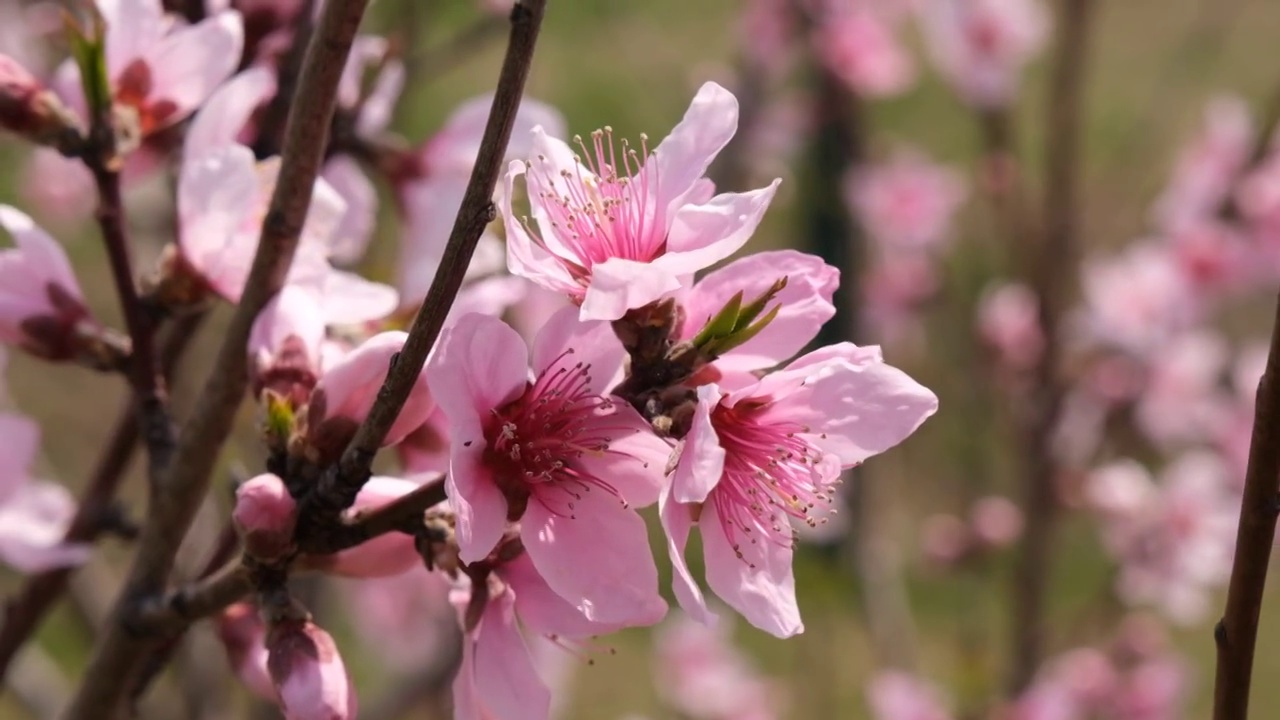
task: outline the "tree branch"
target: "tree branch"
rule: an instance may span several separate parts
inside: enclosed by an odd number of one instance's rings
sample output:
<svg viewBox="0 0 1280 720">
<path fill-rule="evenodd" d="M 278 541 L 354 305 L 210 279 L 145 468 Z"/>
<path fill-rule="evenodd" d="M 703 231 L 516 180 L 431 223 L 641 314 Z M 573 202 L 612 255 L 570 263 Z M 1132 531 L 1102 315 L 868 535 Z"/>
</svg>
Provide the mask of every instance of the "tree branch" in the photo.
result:
<svg viewBox="0 0 1280 720">
<path fill-rule="evenodd" d="M 250 594 L 253 589 L 251 570 L 241 563 L 234 563 L 202 579 L 174 590 L 140 608 L 133 623 L 134 632 L 149 634 L 178 634 L 193 622 L 216 613 Z"/>
<path fill-rule="evenodd" d="M 367 513 L 361 513 L 350 521 L 325 528 L 315 536 L 301 538 L 300 550 L 306 554 L 327 555 L 354 547 L 383 534 L 395 531 L 408 531 L 414 527 L 421 527 L 423 512 L 447 498 L 443 476 Z"/>
<path fill-rule="evenodd" d="M 1092 0 L 1062 0 L 1057 32 L 1056 49 L 1047 108 L 1046 169 L 1043 236 L 1028 272 L 1028 280 L 1040 299 L 1039 316 L 1046 347 L 1035 369 L 1035 382 L 1030 392 L 1023 450 L 1026 533 L 1014 580 L 1014 644 L 1010 684 L 1016 694 L 1028 685 L 1043 657 L 1045 634 L 1045 596 L 1051 573 L 1051 544 L 1059 509 L 1055 486 L 1058 469 L 1054 456 L 1053 437 L 1063 393 L 1059 372 L 1058 324 L 1070 307 L 1072 273 L 1078 265 L 1078 241 L 1077 234 L 1082 92 Z"/>
<path fill-rule="evenodd" d="M 350 505 L 370 474 L 370 465 L 388 430 L 399 414 L 437 338 L 457 294 L 480 235 L 496 213 L 492 197 L 521 100 L 547 0 L 519 0 L 512 9 L 509 42 L 479 152 L 457 216 L 433 282 L 412 324 L 405 344 L 393 362 L 371 410 L 344 453 L 337 468 L 324 473 L 316 490 L 308 496 L 299 516 L 305 521 L 318 509 L 321 517 L 330 518 Z"/>
<path fill-rule="evenodd" d="M 131 399 L 122 409 L 95 468 L 77 505 L 77 511 L 64 537 L 64 542 L 70 544 L 94 542 L 105 528 L 103 520 L 114 506 L 116 494 L 137 444 L 139 436 L 133 403 Z M 0 681 L 5 676 L 16 653 L 29 639 L 51 607 L 65 591 L 73 568 L 59 568 L 30 577 L 18 595 L 6 603 L 4 623 L 0 630 Z M 174 367 L 194 337 L 205 316 L 202 312 L 179 318 L 170 331 L 160 352 L 161 371 L 167 379 L 172 377 Z"/>
<path fill-rule="evenodd" d="M 226 332 L 211 375 L 197 400 L 191 419 L 182 431 L 172 463 L 155 492 L 126 587 L 118 600 L 108 632 L 98 642 L 81 685 L 66 716 L 70 720 L 113 718 L 120 713 L 132 674 L 153 643 L 152 639 L 131 633 L 129 620 L 137 603 L 161 591 L 174 563 L 175 555 L 208 488 L 211 471 L 248 386 L 246 342 L 256 316 L 281 287 L 293 259 L 327 141 L 327 135 L 336 100 L 337 84 L 368 0 L 332 0 L 325 4 L 315 33 L 310 42 L 286 128 L 280 175 L 265 218 L 254 261 L 240 302 Z"/>
<path fill-rule="evenodd" d="M 1234 558 L 1224 614 L 1215 629 L 1217 653 L 1213 720 L 1247 720 L 1253 661 L 1263 594 L 1280 505 L 1280 351 L 1280 297 L 1278 299 L 1267 363 L 1257 390 L 1255 414 Z"/>
</svg>

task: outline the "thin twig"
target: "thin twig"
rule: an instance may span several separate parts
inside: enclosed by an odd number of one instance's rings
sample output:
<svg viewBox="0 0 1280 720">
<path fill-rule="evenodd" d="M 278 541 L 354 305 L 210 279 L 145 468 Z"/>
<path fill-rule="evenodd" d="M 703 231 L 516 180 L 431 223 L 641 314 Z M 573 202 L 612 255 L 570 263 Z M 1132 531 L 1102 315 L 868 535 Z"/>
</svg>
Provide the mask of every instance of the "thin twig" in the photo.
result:
<svg viewBox="0 0 1280 720">
<path fill-rule="evenodd" d="M 135 632 L 151 634 L 167 634 L 181 632 L 194 621 L 216 613 L 250 594 L 253 588 L 251 571 L 242 564 L 236 563 L 227 566 L 209 576 L 173 591 L 139 610 L 133 624 Z"/>
<path fill-rule="evenodd" d="M 1215 629 L 1217 653 L 1213 720 L 1247 720 L 1252 670 L 1263 594 L 1280 504 L 1280 375 L 1280 300 L 1278 300 L 1267 364 L 1257 389 L 1255 414 L 1234 558 L 1224 614 Z"/>
<path fill-rule="evenodd" d="M 94 542 L 104 529 L 103 520 L 114 505 L 116 494 L 138 442 L 136 416 L 131 399 L 124 406 L 82 495 L 79 499 L 76 513 L 64 537 L 67 544 Z M 6 604 L 4 622 L 0 629 L 0 680 L 4 677 L 16 652 L 29 640 L 42 619 L 65 590 L 72 568 L 59 568 L 30 577 L 20 592 Z M 169 332 L 160 353 L 161 370 L 167 379 L 173 376 L 174 367 L 195 335 L 204 317 L 202 312 L 180 317 Z"/>
<path fill-rule="evenodd" d="M 520 0 L 512 9 L 509 41 L 480 149 L 450 236 L 430 288 L 413 323 L 404 346 L 394 360 L 372 408 L 343 455 L 337 469 L 322 476 L 318 488 L 306 498 L 311 507 L 331 516 L 349 506 L 370 475 L 371 461 L 402 408 L 442 328 L 446 316 L 458 292 L 478 240 L 487 225 L 496 217 L 492 198 L 532 60 L 547 0 Z M 304 507 L 300 515 L 304 520 L 314 514 Z"/>
<path fill-rule="evenodd" d="M 425 484 L 393 501 L 366 513 L 361 513 L 348 522 L 325 528 L 323 532 L 311 538 L 302 538 L 301 551 L 312 555 L 325 555 L 335 553 L 361 544 L 380 535 L 397 531 L 409 532 L 421 526 L 423 513 L 431 507 L 445 500 L 444 479 L 442 477 Z"/>
<path fill-rule="evenodd" d="M 280 175 L 265 218 L 254 261 L 240 303 L 229 325 L 212 372 L 179 439 L 173 461 L 157 489 L 126 586 L 119 599 L 108 632 L 100 638 L 67 716 L 68 720 L 111 719 L 120 713 L 132 676 L 154 641 L 131 631 L 129 621 L 135 605 L 162 590 L 174 563 L 176 553 L 208 488 L 211 472 L 248 386 L 246 346 L 250 330 L 258 314 L 282 286 L 296 249 L 327 141 L 327 135 L 336 100 L 337 84 L 368 0 L 335 0 L 325 3 L 316 33 L 311 39 L 286 128 Z"/>
<path fill-rule="evenodd" d="M 1064 389 L 1059 374 L 1058 328 L 1070 304 L 1072 272 L 1078 266 L 1079 174 L 1081 154 L 1082 92 L 1092 0 L 1063 0 L 1057 28 L 1056 48 L 1047 107 L 1046 168 L 1043 240 L 1028 272 L 1030 283 L 1039 297 L 1040 322 L 1046 346 L 1035 370 L 1035 382 L 1029 393 L 1023 450 L 1026 533 L 1014 580 L 1014 643 L 1010 682 L 1011 692 L 1017 693 L 1029 684 L 1042 658 L 1047 634 L 1045 600 L 1052 567 L 1051 558 L 1053 532 L 1060 509 L 1055 487 L 1057 470 L 1052 443 Z"/>
</svg>

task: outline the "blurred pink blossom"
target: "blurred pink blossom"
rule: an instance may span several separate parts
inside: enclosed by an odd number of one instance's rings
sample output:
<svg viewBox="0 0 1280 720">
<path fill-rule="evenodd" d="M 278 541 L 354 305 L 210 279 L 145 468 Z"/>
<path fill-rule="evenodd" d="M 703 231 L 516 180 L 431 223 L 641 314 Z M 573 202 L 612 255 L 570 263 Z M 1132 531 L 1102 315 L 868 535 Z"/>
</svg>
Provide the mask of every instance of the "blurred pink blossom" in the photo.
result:
<svg viewBox="0 0 1280 720">
<path fill-rule="evenodd" d="M 90 316 L 73 269 L 62 247 L 27 215 L 9 205 L 0 205 L 0 227 L 12 237 L 15 248 L 0 250 L 0 342 L 18 346 L 39 357 L 58 360 L 76 357 L 79 345 L 76 335 L 82 324 L 95 328 L 96 322 Z"/>
<path fill-rule="evenodd" d="M 8 413 L 0 413 L 0 493 L 0 560 L 22 573 L 34 573 L 81 563 L 89 557 L 90 547 L 64 544 L 63 539 L 76 511 L 75 499 L 62 485 L 33 479 L 32 472 L 40 435 L 38 426 L 28 418 Z"/>
<path fill-rule="evenodd" d="M 986 289 L 978 304 L 978 331 L 983 340 L 995 353 L 1002 366 L 1012 370 L 1023 371 L 1031 369 L 1039 360 L 1044 350 L 1045 339 L 1040 327 L 1038 298 L 1031 289 L 1020 283 L 1007 283 Z"/>
<path fill-rule="evenodd" d="M 1212 99 L 1205 108 L 1202 127 L 1181 152 L 1166 187 L 1153 206 L 1153 218 L 1157 226 L 1166 232 L 1175 233 L 1189 226 L 1214 220 L 1230 193 L 1251 151 L 1255 130 L 1248 106 L 1240 97 L 1221 96 Z M 1248 192 L 1242 187 L 1240 196 L 1242 209 L 1249 204 Z"/>
<path fill-rule="evenodd" d="M 654 623 L 666 610 L 657 590 L 657 575 L 644 523 L 634 509 L 654 503 L 671 449 L 629 405 L 606 396 L 619 377 L 625 353 L 608 323 L 578 321 L 575 308 L 565 308 L 546 324 L 529 350 L 519 335 L 502 321 L 483 315 L 470 315 L 445 332 L 426 370 L 431 390 L 450 421 L 451 457 L 446 487 L 457 518 L 457 536 L 461 560 L 470 563 L 484 559 L 498 543 L 510 521 L 519 520 L 523 547 L 547 584 L 590 619 L 603 622 Z"/>
<path fill-rule="evenodd" d="M 1195 223 L 1189 223 L 1169 236 L 1169 243 L 1176 261 L 1187 280 L 1190 290 L 1208 299 L 1232 295 L 1275 277 L 1280 273 L 1280 264 L 1259 255 L 1247 236 L 1234 226 L 1214 221 Z M 1273 260 L 1280 261 L 1280 253 Z"/>
<path fill-rule="evenodd" d="M 856 1 L 827 3 L 827 11 L 819 18 L 813 41 L 818 55 L 830 71 L 846 83 L 854 93 L 870 98 L 888 97 L 907 91 L 916 80 L 915 60 L 900 39 L 900 14 L 877 11 L 875 2 Z"/>
<path fill-rule="evenodd" d="M 1001 548 L 1010 546 L 1020 538 L 1024 527 L 1024 519 L 1021 509 L 1008 498 L 1000 496 L 989 496 L 979 499 L 970 510 L 970 524 L 973 535 L 978 541 L 991 548 Z"/>
<path fill-rule="evenodd" d="M 660 501 L 660 513 L 674 567 L 673 591 L 683 608 L 701 622 L 713 618 L 683 558 L 688 537 L 695 523 L 701 530 L 707 582 L 719 597 L 757 627 L 779 637 L 789 637 L 804 630 L 796 603 L 792 563 L 794 537 L 791 522 L 819 523 L 817 506 L 829 504 L 842 470 L 899 444 L 937 410 L 937 397 L 898 369 L 883 362 L 879 349 L 843 343 L 809 353 L 749 386 L 726 394 L 715 384 L 699 386 L 697 407 L 671 480 Z"/>
<path fill-rule="evenodd" d="M 922 679 L 901 671 L 888 670 L 876 673 L 867 684 L 866 695 L 873 720 L 951 720 L 953 716 L 946 706 L 941 693 L 935 686 Z"/>
<path fill-rule="evenodd" d="M 449 584 L 444 575 L 418 567 L 399 574 L 377 578 L 364 578 L 343 585 L 345 603 L 357 633 L 368 649 L 377 655 L 388 670 L 403 674 L 418 672 L 423 664 L 447 647 L 446 632 L 456 625 L 455 613 L 448 600 Z"/>
<path fill-rule="evenodd" d="M 677 613 L 657 629 L 654 650 L 654 676 L 657 687 L 667 706 L 691 720 L 774 720 L 780 716 L 780 688 L 759 673 L 747 656 L 734 646 L 730 633 L 730 623 L 718 623 L 714 628 L 698 622 L 683 613 Z"/>
<path fill-rule="evenodd" d="M 709 165 L 737 130 L 738 102 L 731 93 L 713 82 L 702 85 L 684 118 L 651 154 L 643 136 L 638 151 L 624 142 L 618 151 L 610 129 L 596 131 L 577 154 L 566 144 L 535 127 L 529 162 L 513 161 L 507 174 L 502 212 L 507 232 L 508 264 L 511 271 L 579 302 L 582 320 L 614 320 L 684 286 L 690 275 L 732 255 L 749 239 L 771 201 L 779 181 L 753 192 L 716 194 L 704 176 Z M 512 210 L 511 202 L 516 177 L 524 176 L 537 232 Z"/>
<path fill-rule="evenodd" d="M 246 602 L 239 602 L 228 607 L 216 617 L 216 631 L 225 648 L 229 664 L 236 677 L 246 688 L 263 699 L 276 701 L 277 694 L 267 666 L 268 656 L 266 645 L 266 628 L 259 615 L 256 607 Z"/>
<path fill-rule="evenodd" d="M 1091 506 L 1100 513 L 1103 524 L 1103 537 L 1108 550 L 1121 565 L 1116 590 L 1126 604 L 1158 606 L 1167 617 L 1180 624 L 1192 624 L 1202 619 L 1210 609 L 1210 592 L 1228 580 L 1240 500 L 1226 480 L 1227 469 L 1221 459 L 1206 452 L 1184 454 L 1163 471 L 1158 485 L 1144 467 L 1131 460 L 1117 462 L 1094 471 L 1086 484 L 1086 496 Z"/>
<path fill-rule="evenodd" d="M 921 0 L 916 5 L 932 60 L 939 71 L 967 103 L 986 108 L 1002 107 L 1009 104 L 1017 93 L 1022 69 L 1046 45 L 1052 18 L 1040 0 Z"/>
<path fill-rule="evenodd" d="M 938 248 L 950 238 L 954 216 L 966 199 L 967 191 L 962 177 L 953 169 L 932 162 L 918 150 L 906 149 L 897 151 L 887 162 L 857 168 L 849 175 L 846 187 L 848 202 L 856 210 L 860 223 L 874 241 L 888 250 Z"/>
<path fill-rule="evenodd" d="M 873 262 L 863 282 L 864 318 L 876 336 L 888 343 L 914 339 L 913 332 L 920 330 L 917 314 L 921 306 L 939 291 L 940 279 L 936 261 L 926 253 L 917 251 L 885 252 Z"/>
<path fill-rule="evenodd" d="M 1166 342 L 1160 351 L 1152 354 L 1145 388 L 1136 403 L 1135 416 L 1138 426 L 1147 436 L 1162 446 L 1190 443 L 1207 439 L 1226 421 L 1229 399 L 1220 387 L 1228 359 L 1228 348 L 1224 338 L 1208 330 L 1184 333 Z"/>
<path fill-rule="evenodd" d="M 1145 358 L 1155 352 L 1173 337 L 1197 320 L 1202 310 L 1199 300 L 1172 254 L 1165 248 L 1150 241 L 1128 246 L 1120 255 L 1109 259 L 1086 261 L 1083 271 L 1082 288 L 1085 309 L 1079 324 L 1083 334 L 1092 341 L 1111 345 Z"/>
</svg>

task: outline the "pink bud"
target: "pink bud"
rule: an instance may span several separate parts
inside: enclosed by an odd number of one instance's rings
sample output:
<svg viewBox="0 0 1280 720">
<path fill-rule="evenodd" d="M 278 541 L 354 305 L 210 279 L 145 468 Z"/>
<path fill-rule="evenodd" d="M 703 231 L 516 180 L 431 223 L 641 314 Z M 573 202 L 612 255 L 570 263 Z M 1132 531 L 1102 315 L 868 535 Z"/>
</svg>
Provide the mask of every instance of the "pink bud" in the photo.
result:
<svg viewBox="0 0 1280 720">
<path fill-rule="evenodd" d="M 69 260 L 60 245 L 22 212 L 8 205 L 0 205 L 0 225 L 13 239 L 16 247 L 0 250 L 0 342 L 17 344 L 33 354 L 46 359 L 63 360 L 75 357 L 82 349 L 80 331 L 85 322 L 92 324 Z"/>
<path fill-rule="evenodd" d="M 267 638 L 268 668 L 279 697 L 280 706 L 287 720 L 348 720 L 356 717 L 356 698 L 354 690 L 335 642 L 329 634 L 309 620 L 284 620 L 271 628 Z"/>
<path fill-rule="evenodd" d="M 390 331 L 373 336 L 325 371 L 312 395 L 308 416 L 308 441 L 321 453 L 321 460 L 335 459 L 368 413 L 391 366 L 392 359 L 399 353 L 407 337 L 406 332 Z M 425 373 L 419 373 L 417 380 L 400 414 L 385 438 L 384 445 L 397 444 L 426 421 L 434 406 L 426 381 Z"/>
<path fill-rule="evenodd" d="M 217 632 L 226 649 L 228 660 L 237 677 L 245 687 L 260 697 L 272 700 L 276 699 L 276 691 L 267 668 L 267 653 L 265 645 L 266 629 L 254 606 L 248 603 L 243 602 L 230 605 L 217 618 Z"/>
<path fill-rule="evenodd" d="M 276 560 L 288 553 L 293 543 L 293 534 L 297 516 L 297 509 L 295 501 L 282 480 L 274 474 L 261 474 L 241 484 L 236 493 L 236 503 L 232 514 L 232 518 L 249 554 L 262 560 Z"/>
<path fill-rule="evenodd" d="M 48 90 L 20 64 L 8 56 L 0 54 L 0 127 L 42 144 L 57 144 L 64 140 L 73 141 L 80 136 L 76 118 L 67 110 L 53 93 Z"/>
<path fill-rule="evenodd" d="M 1022 512 L 1013 502 L 1006 498 L 997 496 L 990 496 L 977 501 L 971 509 L 971 527 L 974 537 L 981 543 L 992 548 L 1001 548 L 1010 545 L 1020 537 L 1024 524 Z"/>
</svg>

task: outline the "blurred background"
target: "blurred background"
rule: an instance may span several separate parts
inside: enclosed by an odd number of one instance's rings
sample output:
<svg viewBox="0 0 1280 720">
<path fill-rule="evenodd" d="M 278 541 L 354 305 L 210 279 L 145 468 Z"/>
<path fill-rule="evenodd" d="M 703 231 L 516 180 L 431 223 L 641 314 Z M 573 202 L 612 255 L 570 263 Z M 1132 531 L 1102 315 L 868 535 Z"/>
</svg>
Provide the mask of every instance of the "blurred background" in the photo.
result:
<svg viewBox="0 0 1280 720">
<path fill-rule="evenodd" d="M 737 621 L 718 635 L 684 625 L 676 613 L 655 631 L 624 631 L 583 652 L 545 660 L 560 684 L 560 718 L 666 720 L 1048 718 L 1006 701 L 1015 672 L 1016 567 L 1025 534 L 1043 519 L 1019 509 L 1026 494 L 1026 402 L 1042 379 L 1034 372 L 1037 319 L 1014 292 L 992 309 L 993 292 L 1011 281 L 1043 282 L 1025 271 L 1042 250 L 1048 152 L 1055 140 L 1054 115 L 1079 113 L 1073 255 L 1050 272 L 1061 280 L 1058 366 L 1051 377 L 1063 402 L 1052 442 L 1055 513 L 1046 566 L 1044 664 L 1026 671 L 1040 682 L 1103 683 L 1128 699 L 1065 717 L 1158 720 L 1207 716 L 1212 688 L 1213 638 L 1230 552 L 1212 544 L 1235 533 L 1199 529 L 1215 501 L 1170 499 L 1179 461 L 1209 455 L 1228 486 L 1240 483 L 1239 446 L 1246 443 L 1249 349 L 1266 339 L 1279 271 L 1238 275 L 1230 242 L 1211 233 L 1247 235 L 1249 270 L 1271 261 L 1264 177 L 1240 189 L 1260 163 L 1280 89 L 1280 6 L 1265 0 L 1131 0 L 1089 3 L 1080 104 L 1065 104 L 1049 83 L 1061 2 L 985 3 L 1034 6 L 1044 20 L 1011 20 L 1028 36 L 995 100 L 965 87 L 926 20 L 964 2 L 917 0 L 883 10 L 882 27 L 840 40 L 819 40 L 827 16 L 777 0 L 551 0 L 527 94 L 562 111 L 572 135 L 608 125 L 620 137 L 660 139 L 677 122 L 700 83 L 712 79 L 735 91 L 743 107 L 740 134 L 711 171 L 722 190 L 746 190 L 783 177 L 779 196 L 745 252 L 788 247 L 822 254 L 846 275 L 829 340 L 847 331 L 938 393 L 941 410 L 910 441 L 859 468 L 838 514 L 820 531 L 802 536 L 795 567 L 805 634 L 782 642 Z M 415 146 L 427 140 L 461 102 L 492 89 L 503 50 L 506 20 L 462 0 L 378 0 L 366 24 L 413 59 L 392 128 Z M 446 702 L 420 674 L 434 647 L 447 647 L 438 604 L 412 609 L 386 599 L 392 589 L 309 579 L 312 610 L 338 638 L 371 718 L 388 692 L 406 694 L 407 717 L 438 717 Z M 86 371 L 10 354 L 9 400 L 44 428 L 39 475 L 79 487 L 124 396 L 122 382 Z M 27 150 L 6 138 L 0 142 L 0 198 L 27 209 L 66 243 L 96 317 L 119 327 L 119 313 L 84 201 L 32 171 Z M 75 677 L 129 555 L 127 543 L 108 541 L 37 635 L 50 667 L 27 667 L 36 678 Z M 207 627 L 194 636 L 178 667 L 209 666 L 204 689 L 176 681 L 158 687 L 157 717 L 187 717 L 181 698 L 204 697 L 226 717 L 274 717 L 223 678 L 223 651 Z M 230 477 L 262 466 L 255 411 L 247 402 L 236 438 L 224 454 L 226 470 L 191 544 L 215 537 L 230 500 Z M 1264 606 L 1255 676 L 1256 718 L 1280 701 L 1280 634 L 1273 591 Z M 400 233 L 391 191 L 381 182 L 380 221 L 362 270 L 374 279 L 394 280 Z M 128 202 L 160 209 L 132 216 L 151 259 L 170 238 L 162 182 L 131 188 Z M 180 416 L 207 372 L 224 306 L 186 358 L 173 393 Z M 903 698 L 921 699 L 925 691 L 874 681 L 891 668 L 933 688 L 948 715 L 911 714 Z M 1203 298 L 1190 319 L 1174 321 L 1144 305 L 1177 295 L 1179 288 Z M 1112 669 L 1082 669 L 1053 661 L 1081 648 Z M 1170 289 L 1147 271 L 1170 261 L 1189 274 Z M 1141 348 L 1114 333 L 1176 324 Z M 1172 218 L 1196 202 L 1212 205 L 1213 223 Z M 1134 589 L 1143 562 L 1174 578 Z M 937 225 L 918 240 L 888 237 L 912 222 Z M 26 717 L 10 692 L 0 704 L 0 717 Z M 874 174 L 898 162 L 905 190 Z M 753 696 L 753 712 L 710 701 Z M 888 41 L 898 56 L 855 57 Z M 1136 246 L 1166 248 L 1159 257 L 1123 255 Z M 125 493 L 141 501 L 140 461 Z M 1190 554 L 1206 558 L 1194 569 L 1170 567 Z M 1177 350 L 1190 333 L 1210 344 Z M 0 589 L 17 589 L 22 577 L 5 574 Z M 665 592 L 670 566 L 658 551 Z"/>
</svg>

